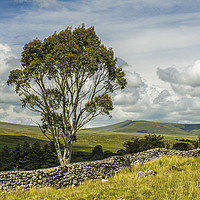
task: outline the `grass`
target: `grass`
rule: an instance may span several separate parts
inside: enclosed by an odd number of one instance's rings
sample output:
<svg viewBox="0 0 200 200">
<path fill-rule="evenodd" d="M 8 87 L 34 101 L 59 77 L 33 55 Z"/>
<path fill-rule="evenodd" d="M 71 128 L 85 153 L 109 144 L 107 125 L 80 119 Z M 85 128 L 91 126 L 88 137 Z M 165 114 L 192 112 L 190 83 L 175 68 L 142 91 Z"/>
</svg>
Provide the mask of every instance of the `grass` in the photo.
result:
<svg viewBox="0 0 200 200">
<path fill-rule="evenodd" d="M 77 142 L 74 143 L 75 150 L 77 146 L 77 150 L 81 148 L 82 147 L 89 147 L 91 150 L 94 146 L 99 145 L 101 145 L 102 146 L 104 151 L 108 150 L 114 152 L 115 152 L 120 149 L 124 149 L 123 144 L 125 141 L 130 140 L 133 136 L 135 134 L 124 134 L 109 132 L 102 132 L 84 131 L 79 131 L 79 133 L 77 135 Z M 82 150 L 84 150 L 83 148 Z"/>
<path fill-rule="evenodd" d="M 47 143 L 46 137 L 42 134 L 37 126 L 22 125 L 14 124 L 10 123 L 0 122 L 0 150 L 4 145 L 8 145 L 10 148 L 14 148 L 18 145 L 16 144 L 21 144 L 25 141 L 29 142 L 30 143 L 35 143 L 33 142 L 38 141 L 42 144 L 44 144 L 46 141 Z"/>
<path fill-rule="evenodd" d="M 136 132 L 140 133 L 143 132 L 150 133 L 179 135 L 193 135 L 200 136 L 200 124 L 189 124 L 169 123 L 154 122 L 148 121 L 134 121 L 128 120 L 126 121 L 107 126 L 103 127 L 94 128 L 91 130 L 102 131 L 122 132 L 126 133 L 127 131 L 128 133 L 133 132 L 131 133 Z"/>
<path fill-rule="evenodd" d="M 53 188 L 32 189 L 28 191 L 17 191 L 9 193 L 5 192 L 0 192 L 0 199 L 9 200 L 22 200 L 26 199 L 33 200 L 43 200 L 41 199 L 50 200 L 89 200 L 115 200 L 119 199 L 128 200 L 186 200 L 192 199 L 193 200 L 199 200 L 200 194 L 200 175 L 199 171 L 200 165 L 200 158 L 186 158 L 175 156 L 170 157 L 166 156 L 144 164 L 140 164 L 130 168 L 123 169 L 117 174 L 109 179 L 105 183 L 100 180 L 95 182 L 91 181 L 88 181 L 77 187 L 70 187 L 57 190 Z M 140 178 L 135 177 L 139 171 L 150 170 L 150 169 L 158 172 L 156 176 L 151 176 Z"/>
<path fill-rule="evenodd" d="M 85 151 L 90 152 L 94 146 L 98 145 L 102 145 L 104 151 L 109 150 L 115 152 L 120 149 L 123 149 L 123 143 L 129 140 L 133 137 L 137 136 L 138 137 L 143 137 L 146 133 L 128 132 L 117 132 L 111 131 L 117 128 L 125 126 L 131 122 L 129 121 L 123 122 L 106 127 L 97 129 L 85 130 L 80 130 L 77 135 L 78 142 L 74 142 L 73 151 Z M 0 122 L 0 149 L 7 144 L 11 149 L 15 148 L 17 144 L 20 144 L 26 141 L 30 143 L 34 143 L 36 141 L 40 141 L 41 145 L 48 141 L 46 137 L 42 134 L 37 126 L 20 125 Z M 196 140 L 198 136 L 188 133 L 184 134 L 184 132 L 181 134 L 170 134 L 166 132 L 165 134 L 162 134 L 166 140 L 168 140 L 170 146 L 178 141 L 175 140 L 185 139 Z M 135 125 L 143 124 L 143 126 L 145 122 L 139 122 Z M 159 123 L 154 123 L 158 126 Z M 131 124 L 134 125 L 135 123 Z M 150 124 L 152 123 L 147 123 Z"/>
<path fill-rule="evenodd" d="M 79 147 L 83 146 L 87 146 L 91 148 L 97 145 L 102 145 L 103 149 L 105 150 L 109 150 L 115 152 L 120 149 L 124 149 L 123 144 L 124 142 L 129 140 L 134 137 L 144 137 L 145 133 L 125 132 L 120 132 L 102 131 L 82 130 L 77 134 L 77 139 L 78 139 L 77 143 L 74 143 L 75 146 L 79 146 Z M 188 135 L 182 134 L 178 135 L 172 134 L 162 134 L 163 137 L 164 135 L 164 139 L 168 141 L 168 142 L 171 148 L 173 144 L 178 142 L 177 140 L 183 139 L 196 140 L 197 140 L 197 136 L 193 135 Z"/>
</svg>

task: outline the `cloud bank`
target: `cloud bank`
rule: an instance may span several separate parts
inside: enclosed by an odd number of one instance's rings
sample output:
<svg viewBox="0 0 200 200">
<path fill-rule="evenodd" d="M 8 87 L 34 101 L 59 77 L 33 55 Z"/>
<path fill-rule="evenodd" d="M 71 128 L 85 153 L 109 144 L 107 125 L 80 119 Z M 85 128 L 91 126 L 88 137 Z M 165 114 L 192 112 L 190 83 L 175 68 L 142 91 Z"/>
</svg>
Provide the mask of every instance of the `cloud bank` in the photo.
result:
<svg viewBox="0 0 200 200">
<path fill-rule="evenodd" d="M 176 92 L 181 95 L 189 95 L 192 97 L 200 97 L 200 60 L 199 60 L 195 62 L 194 65 L 186 67 L 180 71 L 174 67 L 163 69 L 158 68 L 157 71 L 157 73 L 160 79 L 170 84 L 171 88 Z"/>
<path fill-rule="evenodd" d="M 146 0 L 109 0 L 68 1 L 62 0 L 15 0 L 16 4 L 11 8 L 9 18 L 6 12 L 0 20 L 1 29 L 0 35 L 0 117 L 2 121 L 28 123 L 27 118 L 34 119 L 38 118 L 25 109 L 21 109 L 19 98 L 14 92 L 13 88 L 6 85 L 6 81 L 9 75 L 9 71 L 20 66 L 20 56 L 24 44 L 32 40 L 37 37 L 42 40 L 56 31 L 64 30 L 68 26 L 76 27 L 84 23 L 88 27 L 93 25 L 103 44 L 108 47 L 112 47 L 114 51 L 119 63 L 126 72 L 128 83 L 127 88 L 121 91 L 116 92 L 112 95 L 114 104 L 113 118 L 108 122 L 105 117 L 99 118 L 94 122 L 88 125 L 103 125 L 129 119 L 136 120 L 149 120 L 154 121 L 200 123 L 198 119 L 198 115 L 200 111 L 200 60 L 199 62 L 200 42 L 199 38 L 200 32 L 199 24 L 200 22 L 200 14 L 199 10 L 200 2 L 196 1 L 176 0 L 178 1 Z"/>
</svg>

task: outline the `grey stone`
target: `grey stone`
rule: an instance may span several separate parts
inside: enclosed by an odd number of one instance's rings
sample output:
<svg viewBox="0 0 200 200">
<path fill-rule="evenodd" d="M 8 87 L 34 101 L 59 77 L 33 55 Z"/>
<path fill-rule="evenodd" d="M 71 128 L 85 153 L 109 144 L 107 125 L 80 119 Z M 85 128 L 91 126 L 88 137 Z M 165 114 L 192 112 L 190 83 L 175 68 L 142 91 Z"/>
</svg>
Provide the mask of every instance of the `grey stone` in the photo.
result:
<svg viewBox="0 0 200 200">
<path fill-rule="evenodd" d="M 154 175 L 154 176 L 158 173 L 156 171 L 152 170 L 147 170 L 145 171 L 139 171 L 137 175 L 137 177 L 145 177 L 150 175 Z"/>
</svg>

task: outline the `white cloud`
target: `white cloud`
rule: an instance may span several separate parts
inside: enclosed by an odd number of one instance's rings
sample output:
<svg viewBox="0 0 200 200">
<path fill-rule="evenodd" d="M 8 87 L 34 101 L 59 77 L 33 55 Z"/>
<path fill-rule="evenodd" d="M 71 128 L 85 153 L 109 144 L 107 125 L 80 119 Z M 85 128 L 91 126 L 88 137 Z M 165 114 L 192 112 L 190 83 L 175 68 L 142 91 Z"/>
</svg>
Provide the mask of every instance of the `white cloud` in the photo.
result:
<svg viewBox="0 0 200 200">
<path fill-rule="evenodd" d="M 125 70 L 127 81 L 128 82 L 127 85 L 128 88 L 136 88 L 140 87 L 145 86 L 145 84 L 142 79 L 140 75 L 139 74 L 135 72 L 127 71 Z"/>
<path fill-rule="evenodd" d="M 127 119 L 131 119 L 138 120 L 142 119 L 160 121 L 197 121 L 196 117 L 200 109 L 198 102 L 200 94 L 200 76 L 199 63 L 181 70 L 176 67 L 162 69 L 167 66 L 187 66 L 199 59 L 200 45 L 199 39 L 200 31 L 199 25 L 200 21 L 200 15 L 199 10 L 200 2 L 194 1 L 179 0 L 175 1 L 151 0 L 126 0 L 122 1 L 118 0 L 106 0 L 70 1 L 48 0 L 18 0 L 18 2 L 32 2 L 34 6 L 29 8 L 25 7 L 23 11 L 4 21 L 0 18 L 0 41 L 7 44 L 0 44 L 0 77 L 1 81 L 0 96 L 1 107 L 4 105 L 13 121 L 16 117 L 16 113 L 20 114 L 20 108 L 10 106 L 16 102 L 20 103 L 12 91 L 12 89 L 7 87 L 5 82 L 10 71 L 14 66 L 18 67 L 19 60 L 14 54 L 19 56 L 22 50 L 23 45 L 36 37 L 42 39 L 51 35 L 54 31 L 58 32 L 68 26 L 76 27 L 84 23 L 88 26 L 94 25 L 97 33 L 104 44 L 108 47 L 113 47 L 116 56 L 125 59 L 130 65 L 125 62 L 121 62 L 127 72 L 128 85 L 126 89 L 117 93 L 112 97 L 116 108 L 113 112 L 113 121 L 119 121 Z M 93 124 L 101 124 L 105 123 L 105 118 L 100 118 Z M 159 65 L 158 73 L 161 80 L 156 76 L 156 70 Z M 22 111 L 25 119 L 27 115 L 27 111 Z M 6 100 L 9 109 L 5 106 Z M 171 88 L 167 85 L 170 84 Z"/>
<path fill-rule="evenodd" d="M 118 59 L 118 63 L 123 69 L 126 75 L 127 82 L 127 86 L 124 90 L 116 91 L 116 92 L 113 98 L 113 101 L 115 105 L 132 105 L 136 104 L 140 97 L 140 94 L 143 88 L 147 87 L 146 86 L 140 75 L 141 74 L 135 73 L 137 72 L 132 72 L 132 67 L 127 64 L 123 59 L 119 58 Z"/>
<path fill-rule="evenodd" d="M 7 113 L 8 112 L 1 112 L 0 115 L 0 119 L 3 120 L 6 118 L 10 117 L 9 116 Z"/>
<path fill-rule="evenodd" d="M 58 1 L 56 0 L 31 0 L 35 3 L 41 4 L 43 7 L 48 7 L 50 5 L 58 3 Z"/>
<path fill-rule="evenodd" d="M 172 82 L 171 86 L 174 91 L 183 96 L 189 95 L 193 97 L 200 97 L 200 87 L 192 87 L 188 85 L 174 84 Z"/>
<path fill-rule="evenodd" d="M 133 89 L 133 90 L 135 90 L 130 93 L 120 92 L 115 95 L 113 99 L 114 104 L 117 105 L 128 105 L 126 104 L 131 105 L 129 104 L 134 105 L 139 99 L 139 93 L 138 91 Z"/>
<path fill-rule="evenodd" d="M 171 95 L 168 90 L 164 89 L 160 94 L 159 92 L 159 95 L 155 98 L 153 103 L 158 104 L 162 104 L 166 103 L 171 100 Z"/>
<path fill-rule="evenodd" d="M 139 100 L 135 104 L 117 105 L 116 106 L 113 112 L 113 120 L 117 120 L 121 119 L 121 121 L 129 119 L 136 120 L 147 120 L 151 121 L 170 122 L 177 122 L 182 123 L 180 122 L 195 123 L 199 123 L 198 117 L 200 109 L 200 98 L 184 97 L 175 94 L 170 92 L 165 89 L 161 92 L 158 91 L 154 88 L 147 88 L 140 96 Z M 154 94 L 158 94 L 157 96 Z"/>
<path fill-rule="evenodd" d="M 170 84 L 172 89 L 176 92 L 182 95 L 185 95 L 196 96 L 200 97 L 200 61 L 196 61 L 193 66 L 189 66 L 182 69 L 181 71 L 174 67 L 163 69 L 158 68 L 157 71 L 157 73 L 160 79 Z"/>
<path fill-rule="evenodd" d="M 158 68 L 157 72 L 159 77 L 163 80 L 168 82 L 177 84 L 186 85 L 193 87 L 199 87 L 200 85 L 200 60 L 197 60 L 193 66 L 186 67 L 180 72 L 174 67 L 169 68 L 165 69 L 162 69 Z"/>
<path fill-rule="evenodd" d="M 7 121 L 11 120 L 10 122 L 14 121 L 17 116 L 15 112 L 14 114 L 12 110 L 13 105 L 21 105 L 20 98 L 17 94 L 15 94 L 14 88 L 10 86 L 8 86 L 6 82 L 8 78 L 10 70 L 19 67 L 19 60 L 12 52 L 12 50 L 8 44 L 0 44 L 0 114 L 0 119 L 3 121 Z"/>
<path fill-rule="evenodd" d="M 127 89 L 121 91 L 114 96 L 114 104 L 115 108 L 113 112 L 113 121 L 132 119 L 133 120 L 145 120 L 167 122 L 180 122 L 184 123 L 185 122 L 189 123 L 194 122 L 198 122 L 197 116 L 200 109 L 200 96 L 196 97 L 192 97 L 192 95 L 181 95 L 175 91 L 157 86 L 151 86 L 144 83 L 144 81 L 138 73 L 132 72 L 133 73 L 128 72 L 131 74 L 132 79 L 136 81 L 139 80 L 140 84 L 136 84 L 138 87 L 134 87 L 135 84 L 131 85 L 131 87 L 127 86 Z M 175 74 L 170 72 L 171 73 L 162 74 L 162 78 L 163 77 L 168 80 L 170 78 L 174 80 L 172 74 Z M 137 74 L 137 77 L 132 75 Z M 166 78 L 166 74 L 169 75 Z M 185 89 L 183 94 L 185 94 Z"/>
<path fill-rule="evenodd" d="M 17 102 L 19 99 L 19 97 L 18 96 L 14 94 L 14 91 L 12 87 L 8 87 L 6 82 L 8 78 L 10 70 L 17 67 L 19 64 L 19 59 L 16 58 L 12 52 L 10 47 L 6 44 L 0 44 L 0 108 L 3 107 L 5 107 L 5 104 L 11 105 L 12 104 L 17 104 Z"/>
<path fill-rule="evenodd" d="M 9 46 L 10 45 L 5 44 L 1 44 L 0 42 L 0 77 L 1 79 L 6 71 L 6 74 L 10 67 L 8 64 L 8 61 L 11 59 L 15 59 L 14 55 L 12 54 L 11 49 Z"/>
</svg>

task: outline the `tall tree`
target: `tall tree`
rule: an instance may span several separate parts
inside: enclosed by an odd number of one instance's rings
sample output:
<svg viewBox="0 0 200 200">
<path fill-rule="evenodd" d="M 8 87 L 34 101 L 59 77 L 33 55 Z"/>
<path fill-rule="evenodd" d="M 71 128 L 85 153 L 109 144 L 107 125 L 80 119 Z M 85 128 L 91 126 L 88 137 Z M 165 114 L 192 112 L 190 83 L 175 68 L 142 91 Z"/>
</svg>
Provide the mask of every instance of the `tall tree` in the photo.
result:
<svg viewBox="0 0 200 200">
<path fill-rule="evenodd" d="M 43 157 L 42 153 L 43 154 L 40 144 L 37 140 L 35 143 L 34 142 L 31 148 L 31 161 L 32 169 L 39 169 L 41 167 L 43 160 L 42 156 Z"/>
<path fill-rule="evenodd" d="M 32 162 L 31 164 L 32 157 L 31 152 L 32 150 L 30 145 L 27 141 L 23 141 L 25 142 L 21 145 L 20 146 L 20 156 L 17 164 L 18 164 L 19 169 L 25 169 L 23 170 L 33 169 L 32 166 Z"/>
<path fill-rule="evenodd" d="M 7 145 L 5 145 L 0 151 L 0 170 L 9 170 L 10 168 L 10 153 L 9 149 Z"/>
<path fill-rule="evenodd" d="M 104 114 L 110 116 L 110 111 L 114 110 L 110 94 L 117 89 L 123 89 L 126 85 L 125 73 L 123 72 L 122 68 L 117 66 L 112 49 L 105 47 L 101 42 L 95 32 L 94 27 L 87 28 L 83 25 L 73 30 L 69 27 L 59 33 L 55 33 L 42 41 L 35 39 L 25 45 L 22 53 L 21 64 L 21 69 L 11 70 L 7 84 L 16 86 L 16 93 L 22 96 L 22 104 L 31 110 L 41 114 L 41 122 L 40 127 L 42 132 L 54 143 L 59 161 L 62 166 L 70 162 L 73 142 L 76 138 L 77 131 L 87 123 L 99 115 Z M 61 149 L 61 144 L 65 145 L 62 153 Z"/>
</svg>

